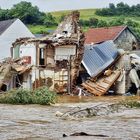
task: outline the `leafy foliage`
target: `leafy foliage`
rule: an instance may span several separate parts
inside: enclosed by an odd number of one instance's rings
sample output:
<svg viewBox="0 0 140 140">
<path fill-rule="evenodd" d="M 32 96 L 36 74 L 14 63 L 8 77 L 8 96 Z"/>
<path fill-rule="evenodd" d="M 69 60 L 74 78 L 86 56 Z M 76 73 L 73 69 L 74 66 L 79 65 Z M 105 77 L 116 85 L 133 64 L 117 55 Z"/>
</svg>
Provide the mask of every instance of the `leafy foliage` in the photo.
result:
<svg viewBox="0 0 140 140">
<path fill-rule="evenodd" d="M 34 94 L 33 103 L 38 104 L 38 103 L 43 105 L 51 103 L 54 103 L 56 98 L 56 94 L 54 92 L 50 91 L 49 91 L 47 87 L 42 87 L 38 88 L 37 90 L 35 90 L 33 94 Z"/>
<path fill-rule="evenodd" d="M 56 94 L 54 92 L 50 91 L 49 91 L 47 87 L 42 87 L 40 88 L 39 88 L 33 91 L 28 90 L 24 89 L 11 90 L 9 93 L 4 94 L 0 96 L 0 103 L 16 104 L 39 104 L 46 105 L 52 103 L 54 103 L 56 99 Z"/>
<path fill-rule="evenodd" d="M 122 2 L 121 2 L 116 5 L 116 6 L 112 3 L 109 4 L 109 8 L 104 8 L 96 10 L 96 14 L 102 16 L 113 16 L 118 15 L 121 16 L 119 15 L 133 16 L 131 15 L 136 16 L 140 16 L 140 4 L 135 5 L 131 6 L 128 5 Z"/>
<path fill-rule="evenodd" d="M 34 8 L 30 2 L 28 2 L 23 1 L 19 3 L 13 6 L 13 7 L 10 11 L 11 14 L 13 18 L 17 18 L 21 19 L 24 23 L 35 23 L 40 22 L 40 17 L 43 16 L 44 16 L 44 14 L 40 12 L 37 6 L 34 6 Z"/>
<path fill-rule="evenodd" d="M 46 13 L 40 12 L 38 7 L 36 6 L 32 6 L 32 4 L 30 2 L 22 1 L 21 2 L 13 6 L 11 9 L 7 10 L 0 9 L 0 20 L 4 20 L 12 18 L 18 18 L 24 22 L 26 24 L 37 24 L 44 25 L 48 26 L 57 25 L 57 24 L 54 17 L 49 13 L 46 15 Z"/>
<path fill-rule="evenodd" d="M 1 95 L 0 98 L 0 103 L 4 103 L 17 104 L 25 104 L 32 103 L 32 93 L 30 91 L 22 89 L 17 89 L 19 90 L 11 90 L 9 93 Z"/>
<path fill-rule="evenodd" d="M 0 9 L 0 20 L 6 20 L 11 18 L 11 14 L 9 10 Z"/>
<path fill-rule="evenodd" d="M 54 18 L 51 13 L 49 13 L 44 17 L 43 24 L 46 25 L 48 27 L 53 26 L 57 26 L 57 24 L 55 20 L 55 16 Z"/>
</svg>

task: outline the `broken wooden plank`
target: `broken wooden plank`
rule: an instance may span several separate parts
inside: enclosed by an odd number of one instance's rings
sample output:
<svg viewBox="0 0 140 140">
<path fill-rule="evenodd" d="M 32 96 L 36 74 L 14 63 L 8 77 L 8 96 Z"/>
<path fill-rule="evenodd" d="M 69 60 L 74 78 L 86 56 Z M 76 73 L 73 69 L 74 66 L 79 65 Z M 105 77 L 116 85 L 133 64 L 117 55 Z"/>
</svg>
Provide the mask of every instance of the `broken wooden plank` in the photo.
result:
<svg viewBox="0 0 140 140">
<path fill-rule="evenodd" d="M 84 83 L 82 83 L 82 86 L 90 92 L 96 96 L 100 96 L 106 94 L 107 92 L 114 83 L 119 77 L 121 73 L 121 70 L 117 70 L 115 71 L 110 75 L 108 77 L 104 76 L 101 78 L 97 79 L 97 81 L 95 82 L 88 80 Z"/>
</svg>

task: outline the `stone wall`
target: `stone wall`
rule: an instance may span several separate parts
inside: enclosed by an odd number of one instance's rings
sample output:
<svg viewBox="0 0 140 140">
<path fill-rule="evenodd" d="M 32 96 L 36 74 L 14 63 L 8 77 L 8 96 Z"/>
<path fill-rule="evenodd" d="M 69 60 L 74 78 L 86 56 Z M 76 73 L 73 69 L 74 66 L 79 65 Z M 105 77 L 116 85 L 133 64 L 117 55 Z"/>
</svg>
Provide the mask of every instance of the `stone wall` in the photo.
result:
<svg viewBox="0 0 140 140">
<path fill-rule="evenodd" d="M 139 47 L 138 42 L 135 36 L 131 33 L 129 29 L 125 29 L 114 42 L 118 48 L 121 48 L 125 50 L 126 51 L 136 50 L 140 49 L 140 45 Z"/>
</svg>

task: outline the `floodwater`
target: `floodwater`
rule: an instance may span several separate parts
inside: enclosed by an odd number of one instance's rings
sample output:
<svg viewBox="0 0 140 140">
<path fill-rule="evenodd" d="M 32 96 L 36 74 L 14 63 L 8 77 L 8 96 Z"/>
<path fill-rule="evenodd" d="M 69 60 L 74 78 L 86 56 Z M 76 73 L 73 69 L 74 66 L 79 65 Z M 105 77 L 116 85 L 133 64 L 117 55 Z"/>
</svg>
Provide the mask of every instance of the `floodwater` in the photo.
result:
<svg viewBox="0 0 140 140">
<path fill-rule="evenodd" d="M 91 117 L 92 118 L 86 118 L 75 120 L 66 119 L 66 120 L 56 116 L 57 111 L 64 113 L 77 107 L 88 107 L 93 106 L 99 104 L 110 103 L 114 103 L 127 97 L 89 97 L 83 98 L 66 96 L 62 96 L 58 98 L 58 103 L 52 106 L 30 105 L 10 105 L 0 104 L 0 140 L 62 140 L 119 140 L 140 140 L 140 109 L 126 109 L 119 112 L 113 113 L 108 115 Z M 64 138 L 62 137 L 64 133 L 65 134 L 69 135 L 78 132 L 85 132 L 89 134 L 96 135 L 105 135 L 108 137 L 92 136 L 72 136 Z M 140 98 L 135 98 L 138 100 Z"/>
</svg>

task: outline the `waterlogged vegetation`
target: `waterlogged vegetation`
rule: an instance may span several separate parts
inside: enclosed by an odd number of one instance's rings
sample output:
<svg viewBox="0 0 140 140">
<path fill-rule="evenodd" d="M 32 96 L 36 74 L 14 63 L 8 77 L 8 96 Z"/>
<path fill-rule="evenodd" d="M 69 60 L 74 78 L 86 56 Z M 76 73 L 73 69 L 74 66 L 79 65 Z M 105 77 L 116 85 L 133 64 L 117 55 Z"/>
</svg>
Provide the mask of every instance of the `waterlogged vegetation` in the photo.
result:
<svg viewBox="0 0 140 140">
<path fill-rule="evenodd" d="M 24 89 L 20 89 L 12 90 L 7 93 L 1 95 L 0 98 L 0 103 L 13 104 L 35 104 L 48 105 L 54 103 L 55 103 L 56 99 L 56 93 L 55 93 L 51 91 L 49 91 L 47 87 L 41 87 L 33 91 L 28 90 Z"/>
<path fill-rule="evenodd" d="M 130 99 L 132 98 L 124 100 L 123 100 L 118 103 L 119 104 L 124 106 L 128 108 L 140 108 L 140 101 L 138 101 L 134 99 Z"/>
</svg>

